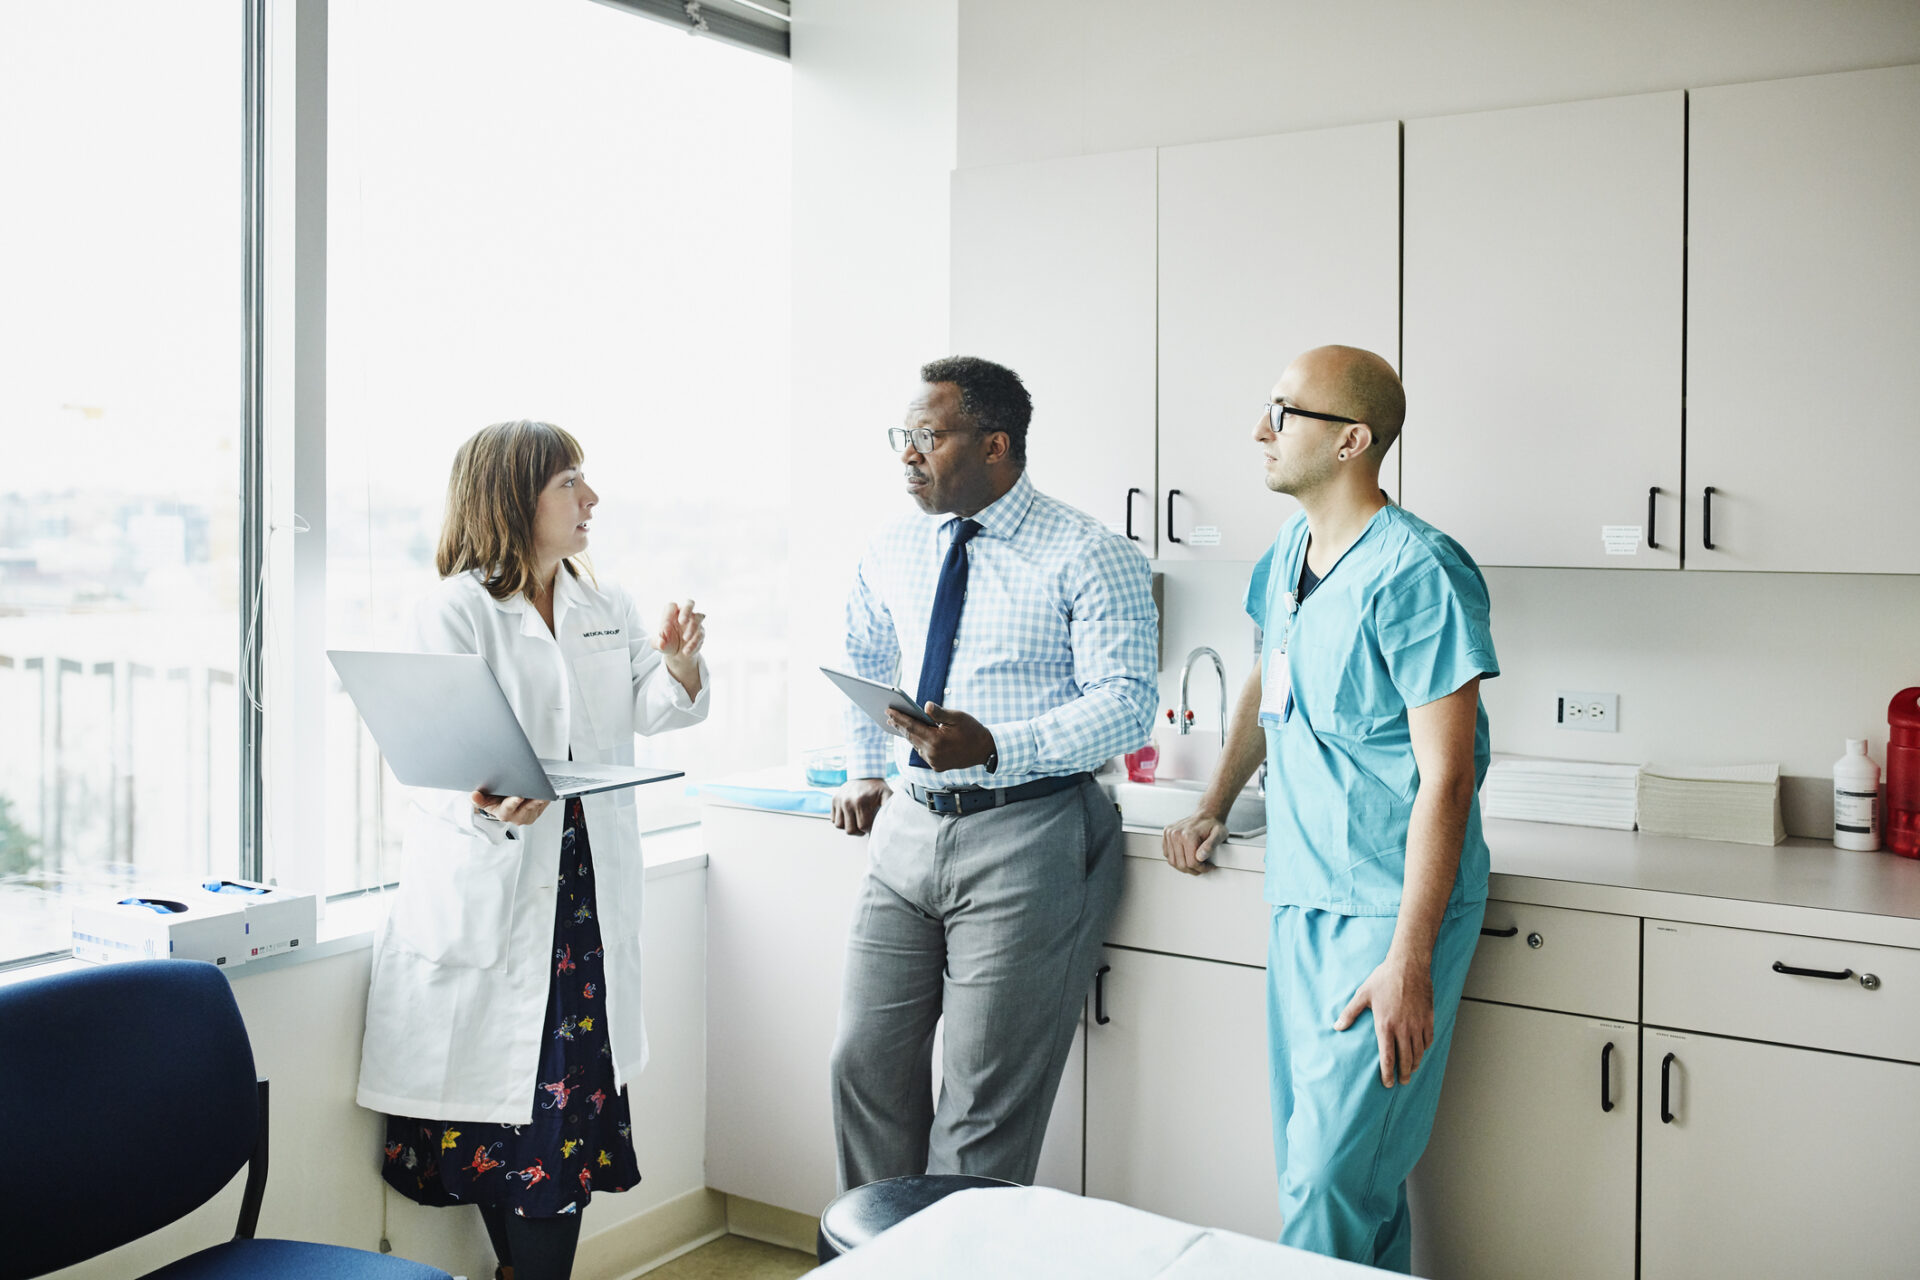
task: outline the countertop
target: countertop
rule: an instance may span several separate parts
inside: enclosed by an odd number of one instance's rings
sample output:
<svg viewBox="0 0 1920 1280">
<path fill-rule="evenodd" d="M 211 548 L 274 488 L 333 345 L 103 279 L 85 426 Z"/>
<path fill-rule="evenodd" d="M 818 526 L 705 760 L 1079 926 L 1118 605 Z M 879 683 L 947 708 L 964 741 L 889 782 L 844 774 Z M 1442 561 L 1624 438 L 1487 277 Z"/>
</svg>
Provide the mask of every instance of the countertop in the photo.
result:
<svg viewBox="0 0 1920 1280">
<path fill-rule="evenodd" d="M 1920 948 L 1920 862 L 1885 852 L 1842 851 L 1823 841 L 1795 837 L 1773 847 L 1696 840 L 1577 826 L 1492 819 L 1484 825 L 1491 852 L 1490 897 L 1504 901 Z M 1260 874 L 1264 868 L 1265 836 L 1228 838 L 1211 859 L 1216 867 Z M 1160 829 L 1128 825 L 1125 853 L 1132 858 L 1160 860 Z M 741 780 L 765 785 L 785 780 L 792 770 L 749 775 Z M 728 805 L 731 800 L 709 792 L 706 803 Z"/>
<path fill-rule="evenodd" d="M 1825 841 L 1795 838 L 1773 847 L 1696 840 L 1586 827 L 1492 819 L 1484 824 L 1491 855 L 1490 898 L 1515 902 L 1920 947 L 1920 863 L 1884 851 L 1869 853 L 1840 850 Z M 1214 856 L 1215 866 L 1255 872 L 1264 870 L 1264 837 L 1230 839 Z M 1159 830 L 1129 826 L 1128 856 L 1159 858 Z"/>
</svg>

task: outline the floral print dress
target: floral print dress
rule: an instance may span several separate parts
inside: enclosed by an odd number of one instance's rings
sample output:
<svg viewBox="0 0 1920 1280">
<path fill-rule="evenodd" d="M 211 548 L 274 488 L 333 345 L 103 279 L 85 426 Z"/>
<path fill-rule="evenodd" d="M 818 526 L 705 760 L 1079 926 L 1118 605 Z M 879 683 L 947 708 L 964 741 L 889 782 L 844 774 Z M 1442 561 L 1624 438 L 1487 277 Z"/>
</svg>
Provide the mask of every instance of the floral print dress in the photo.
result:
<svg viewBox="0 0 1920 1280">
<path fill-rule="evenodd" d="M 409 1198 L 426 1205 L 474 1204 L 504 1209 L 529 1219 L 576 1213 L 586 1206 L 594 1190 L 621 1192 L 639 1183 L 627 1093 L 616 1089 L 604 1007 L 604 957 L 596 910 L 591 854 L 580 800 L 568 800 L 560 853 L 553 959 L 545 1032 L 532 1121 L 519 1125 L 388 1117 L 382 1172 L 387 1182 Z"/>
</svg>

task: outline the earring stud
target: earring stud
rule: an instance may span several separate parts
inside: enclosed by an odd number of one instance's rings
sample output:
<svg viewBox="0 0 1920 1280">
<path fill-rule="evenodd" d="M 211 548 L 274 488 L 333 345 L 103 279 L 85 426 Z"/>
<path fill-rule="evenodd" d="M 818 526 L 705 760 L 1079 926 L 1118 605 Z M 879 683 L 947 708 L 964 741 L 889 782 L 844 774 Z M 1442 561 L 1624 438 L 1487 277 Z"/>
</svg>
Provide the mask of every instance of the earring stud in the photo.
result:
<svg viewBox="0 0 1920 1280">
<path fill-rule="evenodd" d="M 1346 460 L 1348 457 L 1348 450 L 1341 450 L 1338 455 L 1339 460 Z"/>
</svg>

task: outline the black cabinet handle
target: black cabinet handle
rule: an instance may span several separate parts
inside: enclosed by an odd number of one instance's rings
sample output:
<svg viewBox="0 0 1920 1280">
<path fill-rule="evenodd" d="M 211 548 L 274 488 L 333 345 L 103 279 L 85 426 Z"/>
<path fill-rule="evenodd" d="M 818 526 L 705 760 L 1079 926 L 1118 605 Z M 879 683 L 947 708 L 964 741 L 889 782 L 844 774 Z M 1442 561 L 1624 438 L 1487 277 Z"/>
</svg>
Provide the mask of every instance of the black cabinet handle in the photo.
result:
<svg viewBox="0 0 1920 1280">
<path fill-rule="evenodd" d="M 1519 932 L 1518 926 L 1514 925 L 1502 930 L 1482 927 L 1480 931 L 1482 936 L 1501 938 L 1511 938 L 1517 936 Z"/>
<path fill-rule="evenodd" d="M 1656 529 L 1656 498 L 1660 491 L 1656 486 L 1649 488 L 1647 504 L 1646 539 L 1649 549 L 1660 549 L 1655 535 Z"/>
<path fill-rule="evenodd" d="M 1107 1025 L 1111 1020 L 1105 1011 L 1104 994 L 1104 977 L 1112 969 L 1110 965 L 1103 964 L 1096 971 L 1094 1001 L 1096 1025 Z"/>
<path fill-rule="evenodd" d="M 1177 489 L 1169 489 L 1167 495 L 1166 532 L 1168 541 L 1174 543 L 1180 543 L 1184 540 L 1177 537 L 1173 532 L 1173 499 L 1182 492 Z"/>
<path fill-rule="evenodd" d="M 1674 1053 L 1668 1052 L 1663 1059 L 1661 1069 L 1661 1092 L 1660 1111 L 1662 1123 L 1671 1124 L 1676 1117 L 1670 1108 L 1670 1069 L 1676 1058 Z"/>
<path fill-rule="evenodd" d="M 1135 496 L 1143 492 L 1139 487 L 1130 487 L 1127 491 L 1125 503 L 1126 507 L 1125 524 L 1125 536 L 1130 540 L 1136 541 L 1140 540 L 1133 530 L 1133 501 Z"/>
<path fill-rule="evenodd" d="M 1775 961 L 1771 967 L 1774 972 L 1787 975 L 1808 977 L 1832 980 L 1846 980 L 1854 977 L 1854 971 L 1850 969 L 1834 971 L 1801 968 L 1787 965 L 1783 962 Z"/>
<path fill-rule="evenodd" d="M 1611 1098 L 1610 1075 L 1610 1058 L 1615 1046 L 1612 1042 L 1608 1042 L 1603 1049 L 1601 1057 L 1601 1108 L 1603 1112 L 1611 1112 L 1615 1105 Z"/>
<path fill-rule="evenodd" d="M 1712 498 L 1715 492 L 1715 487 L 1708 486 L 1703 489 L 1703 507 L 1702 530 L 1703 547 L 1707 550 L 1715 550 L 1711 532 L 1711 508 Z"/>
</svg>

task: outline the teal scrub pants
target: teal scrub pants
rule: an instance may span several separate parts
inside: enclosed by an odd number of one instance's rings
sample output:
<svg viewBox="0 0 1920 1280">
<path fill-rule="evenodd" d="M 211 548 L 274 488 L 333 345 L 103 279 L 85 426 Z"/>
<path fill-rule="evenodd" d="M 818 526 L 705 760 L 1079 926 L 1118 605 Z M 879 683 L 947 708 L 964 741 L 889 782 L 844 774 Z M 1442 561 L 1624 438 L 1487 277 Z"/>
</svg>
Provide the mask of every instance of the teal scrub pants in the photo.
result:
<svg viewBox="0 0 1920 1280">
<path fill-rule="evenodd" d="M 1274 907 L 1267 970 L 1272 1114 L 1282 1217 L 1281 1244 L 1405 1274 L 1411 1270 L 1411 1232 L 1405 1183 L 1427 1144 L 1437 1106 L 1457 1008 L 1484 914 L 1484 902 L 1443 923 L 1432 960 L 1435 1038 L 1410 1082 L 1387 1089 L 1380 1080 L 1378 1043 L 1371 1008 L 1344 1032 L 1332 1028 L 1361 984 L 1386 957 L 1396 922 L 1394 916 L 1348 916 L 1296 906 Z"/>
</svg>

